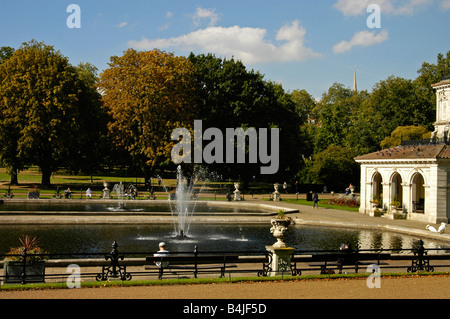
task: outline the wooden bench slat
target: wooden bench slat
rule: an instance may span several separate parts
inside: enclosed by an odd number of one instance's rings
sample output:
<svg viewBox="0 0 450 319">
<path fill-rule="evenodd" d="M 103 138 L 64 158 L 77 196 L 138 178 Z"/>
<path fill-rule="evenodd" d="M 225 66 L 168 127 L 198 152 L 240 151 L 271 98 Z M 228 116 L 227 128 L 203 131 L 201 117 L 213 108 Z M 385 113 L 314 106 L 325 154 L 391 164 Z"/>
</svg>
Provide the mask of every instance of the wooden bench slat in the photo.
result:
<svg viewBox="0 0 450 319">
<path fill-rule="evenodd" d="M 171 264 L 195 264 L 195 263 L 199 264 L 224 263 L 228 263 L 232 262 L 235 263 L 239 261 L 239 256 L 237 255 L 201 256 L 174 256 L 170 255 L 168 256 L 158 257 L 154 256 L 150 256 L 146 257 L 146 262 L 168 262 Z"/>
</svg>

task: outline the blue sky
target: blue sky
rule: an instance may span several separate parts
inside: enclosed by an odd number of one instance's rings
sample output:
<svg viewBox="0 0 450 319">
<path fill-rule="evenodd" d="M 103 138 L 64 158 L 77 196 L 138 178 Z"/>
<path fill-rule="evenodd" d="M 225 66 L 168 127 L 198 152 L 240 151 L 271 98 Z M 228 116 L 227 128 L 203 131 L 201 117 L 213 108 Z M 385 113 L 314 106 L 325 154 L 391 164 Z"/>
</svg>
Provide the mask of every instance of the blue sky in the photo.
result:
<svg viewBox="0 0 450 319">
<path fill-rule="evenodd" d="M 179 55 L 187 56 L 191 51 L 195 53 L 213 53 L 219 57 L 234 57 L 243 61 L 248 68 L 256 70 L 265 75 L 265 79 L 281 83 L 286 90 L 305 89 L 317 99 L 336 81 L 349 87 L 353 86 L 353 71 L 356 66 L 358 89 L 371 90 L 374 85 L 392 75 L 413 79 L 424 61 L 436 63 L 437 53 L 445 53 L 450 50 L 450 0 L 288 0 L 272 1 L 258 0 L 198 1 L 182 0 L 157 1 L 75 0 L 12 1 L 0 0 L 0 46 L 10 46 L 17 48 L 24 42 L 34 39 L 52 45 L 76 65 L 80 62 L 89 62 L 97 66 L 100 72 L 106 68 L 111 56 L 120 54 L 129 47 L 141 50 L 157 48 Z M 80 7 L 80 28 L 68 28 L 67 18 L 75 11 L 67 12 L 67 7 L 73 3 Z M 380 7 L 380 28 L 370 28 L 366 22 L 373 12 L 366 9 L 371 3 Z"/>
</svg>

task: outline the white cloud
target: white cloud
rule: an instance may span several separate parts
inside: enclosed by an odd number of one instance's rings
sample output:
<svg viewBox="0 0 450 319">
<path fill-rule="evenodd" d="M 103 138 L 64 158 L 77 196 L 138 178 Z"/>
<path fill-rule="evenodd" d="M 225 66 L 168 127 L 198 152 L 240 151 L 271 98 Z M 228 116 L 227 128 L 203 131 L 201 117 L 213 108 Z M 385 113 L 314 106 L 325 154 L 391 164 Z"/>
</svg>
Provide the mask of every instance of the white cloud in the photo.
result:
<svg viewBox="0 0 450 319">
<path fill-rule="evenodd" d="M 366 13 L 367 6 L 370 4 L 378 4 L 380 8 L 382 14 L 401 15 L 409 15 L 415 13 L 416 10 L 423 6 L 431 4 L 434 0 L 339 0 L 335 3 L 334 7 L 345 15 L 348 16 L 361 14 Z M 447 1 L 449 0 L 442 0 Z"/>
<path fill-rule="evenodd" d="M 333 52 L 338 54 L 346 52 L 350 50 L 355 46 L 361 46 L 366 47 L 386 41 L 388 38 L 388 32 L 385 30 L 383 30 L 379 33 L 375 35 L 376 31 L 369 31 L 365 30 L 360 32 L 355 33 L 350 41 L 342 41 L 333 46 Z"/>
<path fill-rule="evenodd" d="M 228 57 L 234 57 L 250 64 L 275 61 L 279 62 L 296 61 L 304 61 L 308 59 L 320 57 L 320 53 L 315 52 L 310 48 L 304 47 L 304 39 L 306 32 L 305 28 L 299 26 L 299 21 L 294 21 L 292 24 L 281 27 L 276 34 L 276 40 L 282 43 L 278 46 L 265 39 L 267 30 L 260 28 L 255 28 L 235 26 L 229 27 L 218 27 L 212 26 L 194 31 L 190 33 L 177 37 L 162 39 L 151 40 L 144 38 L 139 41 L 129 41 L 128 44 L 132 47 L 143 50 L 151 50 L 155 48 L 162 49 L 175 48 L 187 51 L 199 50 L 206 53 L 213 53 L 217 55 Z"/>
<path fill-rule="evenodd" d="M 202 23 L 202 21 L 206 20 L 210 21 L 206 24 L 209 26 L 214 26 L 217 22 L 219 19 L 219 15 L 215 13 L 215 9 L 211 9 L 197 8 L 196 12 L 195 13 L 192 17 L 195 27 L 199 27 Z"/>
<path fill-rule="evenodd" d="M 121 28 L 125 27 L 128 23 L 124 21 L 125 22 L 121 22 L 121 23 L 116 26 L 120 28 Z"/>
<path fill-rule="evenodd" d="M 449 10 L 450 8 L 450 0 L 442 0 L 440 6 L 441 8 L 445 10 Z"/>
</svg>

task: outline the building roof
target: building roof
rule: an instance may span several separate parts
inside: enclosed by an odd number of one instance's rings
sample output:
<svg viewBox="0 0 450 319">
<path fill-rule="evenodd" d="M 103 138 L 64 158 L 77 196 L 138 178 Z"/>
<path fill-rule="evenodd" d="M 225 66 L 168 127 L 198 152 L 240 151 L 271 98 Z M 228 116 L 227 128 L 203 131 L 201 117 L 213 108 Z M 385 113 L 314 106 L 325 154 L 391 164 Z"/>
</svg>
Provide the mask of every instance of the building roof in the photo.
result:
<svg viewBox="0 0 450 319">
<path fill-rule="evenodd" d="M 450 146 L 446 144 L 431 144 L 429 145 L 422 145 L 400 146 L 395 147 L 359 156 L 355 158 L 356 161 L 375 160 L 393 160 L 412 159 L 410 160 L 419 159 L 450 159 Z"/>
<path fill-rule="evenodd" d="M 450 83 L 450 78 L 448 77 L 444 78 L 440 81 L 440 82 L 432 84 L 430 85 L 434 88 L 438 88 L 437 87 L 445 85 L 449 85 Z"/>
</svg>

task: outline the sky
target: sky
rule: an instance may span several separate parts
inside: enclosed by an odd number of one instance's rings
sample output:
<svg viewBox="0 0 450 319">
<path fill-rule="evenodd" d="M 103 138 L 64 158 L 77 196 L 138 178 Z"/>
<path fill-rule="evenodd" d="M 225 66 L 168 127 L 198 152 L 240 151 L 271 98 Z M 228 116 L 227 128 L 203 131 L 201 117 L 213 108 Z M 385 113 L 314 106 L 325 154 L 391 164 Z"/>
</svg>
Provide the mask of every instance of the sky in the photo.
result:
<svg viewBox="0 0 450 319">
<path fill-rule="evenodd" d="M 111 56 L 119 56 L 130 47 L 139 50 L 151 50 L 155 48 L 181 56 L 212 53 L 217 57 L 239 59 L 251 70 L 261 72 L 266 80 L 281 83 L 287 92 L 304 89 L 318 100 L 336 82 L 352 89 L 354 72 L 356 70 L 358 90 L 372 90 L 375 84 L 392 75 L 414 80 L 423 62 L 436 63 L 437 54 L 450 51 L 450 0 L 281 0 L 277 1 L 231 0 L 167 0 L 163 1 L 72 0 L 12 1 L 0 0 L 0 46 L 8 46 L 18 49 L 23 43 L 34 39 L 53 46 L 69 59 L 71 64 L 77 65 L 81 62 L 88 62 L 96 66 L 100 73 L 107 68 Z"/>
</svg>

